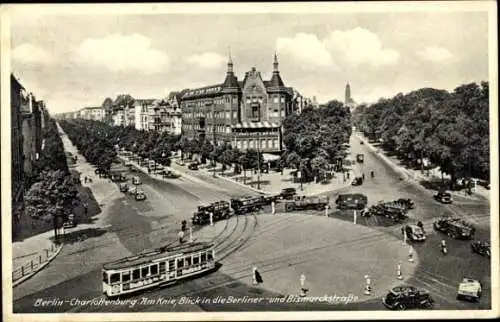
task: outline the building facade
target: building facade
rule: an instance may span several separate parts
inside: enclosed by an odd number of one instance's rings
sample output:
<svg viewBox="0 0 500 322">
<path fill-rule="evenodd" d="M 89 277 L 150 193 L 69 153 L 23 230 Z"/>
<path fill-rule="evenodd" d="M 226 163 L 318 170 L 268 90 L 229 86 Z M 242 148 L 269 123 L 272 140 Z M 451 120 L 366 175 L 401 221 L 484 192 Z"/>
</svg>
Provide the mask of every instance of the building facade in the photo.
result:
<svg viewBox="0 0 500 322">
<path fill-rule="evenodd" d="M 12 200 L 12 209 L 14 210 L 16 205 L 22 203 L 23 197 L 23 190 L 24 180 L 23 171 L 24 165 L 23 146 L 22 125 L 21 110 L 24 109 L 23 105 L 27 104 L 27 94 L 25 89 L 15 77 L 12 74 L 10 78 L 11 90 L 11 167 Z"/>
<path fill-rule="evenodd" d="M 112 115 L 112 125 L 117 126 L 125 126 L 125 112 L 123 108 L 122 108 L 114 111 Z"/>
<path fill-rule="evenodd" d="M 129 114 L 129 119 L 127 125 L 135 126 L 136 129 L 141 130 L 151 130 L 151 118 L 153 114 L 152 110 L 153 110 L 155 99 L 136 99 L 133 104 L 133 121 L 131 120 L 132 114 Z"/>
<path fill-rule="evenodd" d="M 239 82 L 233 71 L 233 63 L 230 56 L 228 61 L 226 77 L 224 83 L 185 91 L 181 98 L 182 124 L 182 134 L 188 137 L 202 140 L 206 139 L 215 144 L 226 142 L 239 149 L 259 149 L 265 152 L 278 152 L 282 151 L 281 132 L 281 124 L 284 118 L 295 111 L 296 107 L 293 103 L 293 89 L 285 86 L 280 76 L 278 60 L 276 54 L 274 58 L 272 78 L 268 81 L 262 79 L 260 72 L 253 68 L 245 74 L 244 80 Z"/>
</svg>

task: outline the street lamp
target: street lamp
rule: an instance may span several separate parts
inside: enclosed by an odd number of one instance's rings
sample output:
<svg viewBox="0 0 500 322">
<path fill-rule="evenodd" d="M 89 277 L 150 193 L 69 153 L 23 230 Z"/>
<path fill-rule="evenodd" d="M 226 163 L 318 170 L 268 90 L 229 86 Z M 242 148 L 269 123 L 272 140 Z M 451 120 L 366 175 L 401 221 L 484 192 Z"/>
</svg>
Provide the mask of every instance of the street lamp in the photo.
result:
<svg viewBox="0 0 500 322">
<path fill-rule="evenodd" d="M 260 190 L 260 170 L 261 172 L 260 165 L 260 132 L 257 132 L 258 141 L 257 148 L 258 167 L 257 182 L 257 189 Z"/>
</svg>

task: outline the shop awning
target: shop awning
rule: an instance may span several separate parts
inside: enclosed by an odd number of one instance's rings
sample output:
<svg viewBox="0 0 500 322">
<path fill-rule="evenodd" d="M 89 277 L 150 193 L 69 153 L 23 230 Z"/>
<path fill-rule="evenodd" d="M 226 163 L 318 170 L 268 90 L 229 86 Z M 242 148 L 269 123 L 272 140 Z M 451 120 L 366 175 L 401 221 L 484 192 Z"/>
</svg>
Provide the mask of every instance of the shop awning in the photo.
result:
<svg viewBox="0 0 500 322">
<path fill-rule="evenodd" d="M 248 122 L 244 121 L 246 122 L 239 123 L 235 125 L 231 126 L 234 128 L 276 128 L 280 126 L 278 123 L 268 122 L 269 121 L 255 122 Z"/>
</svg>

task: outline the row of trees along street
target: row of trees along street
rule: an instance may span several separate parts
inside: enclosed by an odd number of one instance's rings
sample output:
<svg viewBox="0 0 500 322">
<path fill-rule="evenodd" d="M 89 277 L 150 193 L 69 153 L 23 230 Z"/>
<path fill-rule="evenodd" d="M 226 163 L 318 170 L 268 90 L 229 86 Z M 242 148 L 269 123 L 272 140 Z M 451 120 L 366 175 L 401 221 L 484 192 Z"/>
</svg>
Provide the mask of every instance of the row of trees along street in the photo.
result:
<svg viewBox="0 0 500 322">
<path fill-rule="evenodd" d="M 489 92 L 488 81 L 480 84 L 472 83 L 459 86 L 451 93 L 444 90 L 425 88 L 405 94 L 399 94 L 392 98 L 379 100 L 376 104 L 358 106 L 353 114 L 354 123 L 369 139 L 379 141 L 383 149 L 394 154 L 405 163 L 410 166 L 424 168 L 425 160 L 430 160 L 430 167 L 438 166 L 442 173 L 448 174 L 450 178 L 451 188 L 459 188 L 456 184 L 458 179 L 478 178 L 489 182 L 490 175 L 489 108 Z"/>
<path fill-rule="evenodd" d="M 267 168 L 261 152 L 254 149 L 241 151 L 226 143 L 215 146 L 207 140 L 202 141 L 155 131 L 138 130 L 131 126 L 112 126 L 102 122 L 90 120 L 74 119 L 76 120 L 61 120 L 60 124 L 71 140 L 88 161 L 104 171 L 109 171 L 111 166 L 117 155 L 116 148 L 120 147 L 137 155 L 143 159 L 147 158 L 165 166 L 170 166 L 170 158 L 174 152 L 181 151 L 181 158 L 190 160 L 198 159 L 205 165 L 209 159 L 214 166 L 214 161 L 222 164 L 221 173 L 233 166 L 234 173 L 238 174 L 243 171 L 245 176 L 247 170 Z M 344 107 L 340 102 L 332 101 L 319 109 L 307 108 L 299 115 L 292 115 L 286 118 L 283 125 L 284 129 L 283 139 L 287 149 L 281 156 L 280 166 L 301 170 L 305 181 L 314 176 L 320 177 L 328 168 L 328 164 L 342 164 L 342 160 L 346 155 L 346 144 L 352 131 L 349 109 Z"/>
<path fill-rule="evenodd" d="M 31 176 L 25 176 L 25 184 L 26 192 L 24 196 L 24 212 L 29 220 L 43 220 L 47 222 L 52 222 L 52 226 L 57 240 L 57 228 L 61 227 L 63 221 L 67 219 L 68 214 L 72 212 L 74 203 L 77 199 L 77 186 L 79 179 L 70 172 L 68 167 L 67 160 L 62 141 L 59 135 L 56 122 L 46 114 L 45 116 L 45 126 L 42 130 L 42 135 L 43 143 L 41 152 L 36 160 L 33 160 L 33 170 Z M 15 235 L 21 231 L 16 231 Z M 28 226 L 22 229 L 28 229 Z"/>
<path fill-rule="evenodd" d="M 324 178 L 326 172 L 333 163 L 337 171 L 343 168 L 343 161 L 347 155 L 348 141 L 352 133 L 351 114 L 349 108 L 344 106 L 342 103 L 334 100 L 329 102 L 325 105 L 318 108 L 309 107 L 303 110 L 301 114 L 297 115 L 291 115 L 284 120 L 283 125 L 283 138 L 286 149 L 281 158 L 281 162 L 284 166 L 300 170 L 302 175 L 303 181 L 310 181 L 314 176 L 318 179 Z"/>
</svg>

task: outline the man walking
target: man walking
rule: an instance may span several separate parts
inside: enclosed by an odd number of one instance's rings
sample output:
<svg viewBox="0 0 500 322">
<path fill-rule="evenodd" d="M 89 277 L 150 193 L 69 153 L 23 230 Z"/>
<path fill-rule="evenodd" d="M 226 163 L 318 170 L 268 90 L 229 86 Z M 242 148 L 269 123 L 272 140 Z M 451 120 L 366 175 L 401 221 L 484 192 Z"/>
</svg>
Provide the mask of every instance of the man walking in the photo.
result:
<svg viewBox="0 0 500 322">
<path fill-rule="evenodd" d="M 84 214 L 87 215 L 88 213 L 88 204 L 84 202 L 83 204 L 84 210 Z"/>
</svg>

